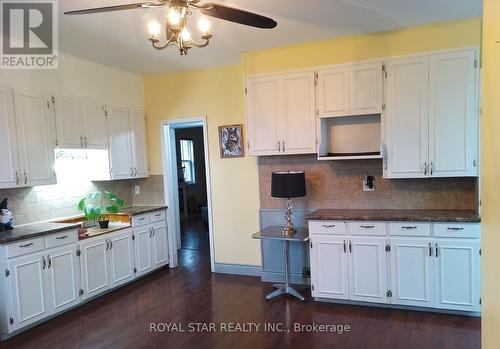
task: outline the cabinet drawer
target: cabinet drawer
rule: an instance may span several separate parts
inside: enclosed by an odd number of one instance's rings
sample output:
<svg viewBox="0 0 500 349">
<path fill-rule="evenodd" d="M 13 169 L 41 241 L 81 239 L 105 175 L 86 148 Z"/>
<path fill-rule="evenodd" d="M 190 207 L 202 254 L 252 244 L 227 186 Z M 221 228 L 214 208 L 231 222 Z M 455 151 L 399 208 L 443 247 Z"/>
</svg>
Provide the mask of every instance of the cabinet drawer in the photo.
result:
<svg viewBox="0 0 500 349">
<path fill-rule="evenodd" d="M 46 248 L 51 248 L 60 246 L 77 242 L 78 240 L 78 230 L 67 230 L 69 231 L 64 231 L 59 233 L 50 235 L 45 238 L 46 242 Z"/>
<path fill-rule="evenodd" d="M 389 235 L 394 236 L 431 236 L 431 224 L 429 223 L 400 222 L 394 223 L 389 223 L 388 227 L 389 229 Z"/>
<path fill-rule="evenodd" d="M 166 220 L 165 219 L 165 210 L 160 210 L 162 211 L 157 211 L 150 214 L 150 222 L 153 223 L 154 223 Z"/>
<path fill-rule="evenodd" d="M 369 235 L 386 236 L 386 223 L 382 222 L 376 222 L 363 221 L 359 222 L 347 222 L 347 230 L 349 234 L 356 235 Z"/>
<path fill-rule="evenodd" d="M 309 230 L 310 234 L 323 234 L 342 235 L 346 235 L 346 226 L 345 222 L 341 221 L 309 221 Z"/>
<path fill-rule="evenodd" d="M 433 223 L 434 233 L 434 237 L 459 238 L 480 238 L 480 224 L 474 223 Z"/>
<path fill-rule="evenodd" d="M 150 215 L 148 214 L 140 214 L 142 215 L 137 215 L 132 217 L 132 225 L 133 227 L 137 227 L 145 225 L 150 224 Z"/>
<path fill-rule="evenodd" d="M 6 257 L 11 258 L 31 253 L 40 251 L 44 249 L 44 238 L 38 238 L 36 239 L 24 240 L 14 243 L 6 245 Z"/>
</svg>

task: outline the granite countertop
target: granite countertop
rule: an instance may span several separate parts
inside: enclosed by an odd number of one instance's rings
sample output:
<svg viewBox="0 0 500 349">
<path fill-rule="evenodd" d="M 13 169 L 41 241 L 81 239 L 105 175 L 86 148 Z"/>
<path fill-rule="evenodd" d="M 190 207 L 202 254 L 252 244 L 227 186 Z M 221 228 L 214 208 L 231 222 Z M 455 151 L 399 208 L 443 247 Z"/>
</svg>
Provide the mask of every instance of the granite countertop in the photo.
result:
<svg viewBox="0 0 500 349">
<path fill-rule="evenodd" d="M 15 226 L 13 230 L 7 231 L 0 231 L 0 244 L 4 244 L 22 240 L 34 238 L 63 231 L 77 228 L 81 225 L 77 223 L 52 223 L 45 222 L 41 223 L 35 223 L 23 225 Z"/>
<path fill-rule="evenodd" d="M 158 205 L 160 206 L 134 206 L 126 207 L 121 210 L 120 214 L 130 215 L 131 216 L 139 214 L 147 213 L 155 211 L 167 209 L 167 206 L 163 205 Z"/>
<path fill-rule="evenodd" d="M 306 216 L 306 220 L 346 220 L 393 221 L 412 221 L 435 222 L 481 222 L 479 214 L 473 210 L 425 210 L 421 209 L 409 210 L 355 209 L 321 209 L 311 213 Z"/>
</svg>

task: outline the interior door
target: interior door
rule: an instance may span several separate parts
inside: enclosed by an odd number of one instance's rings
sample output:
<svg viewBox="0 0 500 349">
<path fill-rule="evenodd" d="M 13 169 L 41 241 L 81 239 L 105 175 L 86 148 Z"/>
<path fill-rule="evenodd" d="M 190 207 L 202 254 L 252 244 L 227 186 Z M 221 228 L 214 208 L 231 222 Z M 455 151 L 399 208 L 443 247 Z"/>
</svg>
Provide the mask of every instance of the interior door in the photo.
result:
<svg viewBox="0 0 500 349">
<path fill-rule="evenodd" d="M 469 311 L 480 311 L 480 242 L 476 240 L 458 239 L 440 239 L 434 241 L 435 246 L 435 307 L 439 308 Z"/>
<path fill-rule="evenodd" d="M 114 105 L 108 105 L 107 108 L 108 115 L 107 120 L 107 125 L 109 140 L 109 149 L 112 174 L 112 179 L 127 179 L 132 178 L 133 172 L 133 166 L 132 141 L 129 117 L 129 111 L 126 107 Z"/>
<path fill-rule="evenodd" d="M 323 235 L 311 235 L 311 247 L 310 251 L 311 261 L 312 296 L 320 298 L 349 299 L 349 288 L 347 243 L 347 238 Z"/>
<path fill-rule="evenodd" d="M 477 84 L 476 51 L 472 49 L 456 52 L 432 55 L 430 59 L 430 175 L 439 177 L 468 176 L 477 176 L 478 129 L 479 111 L 477 95 Z"/>
<path fill-rule="evenodd" d="M 12 90 L 9 88 L 0 86 L 0 149 L 2 149 L 2 166 L 0 166 L 0 189 L 5 188 L 12 188 L 18 186 L 20 183 L 19 163 L 17 145 L 16 128 Z"/>
<path fill-rule="evenodd" d="M 383 95 L 383 79 L 382 62 L 376 62 L 374 63 L 370 63 L 354 64 L 350 66 L 349 79 L 350 77 L 349 92 L 349 99 L 350 103 L 349 110 L 349 115 L 361 115 L 378 114 L 382 113 Z"/>
<path fill-rule="evenodd" d="M 349 115 L 349 68 L 347 65 L 343 65 L 326 69 L 318 70 L 317 104 L 319 117 L 330 117 L 345 116 Z"/>
<path fill-rule="evenodd" d="M 130 281 L 134 279 L 134 252 L 132 236 L 132 232 L 129 230 L 124 232 L 112 235 L 109 239 L 110 243 L 109 247 L 110 267 L 110 280 L 112 287 L 115 287 Z"/>
<path fill-rule="evenodd" d="M 387 297 L 386 293 L 388 289 L 387 278 L 387 258 L 385 249 L 386 241 L 385 237 L 349 237 L 349 281 L 350 299 L 355 300 L 382 303 L 387 303 Z"/>
<path fill-rule="evenodd" d="M 56 103 L 55 110 L 56 122 L 56 126 L 58 146 L 64 149 L 81 149 L 84 145 L 82 135 L 82 130 L 81 125 L 82 123 L 79 110 L 79 103 L 76 97 L 59 95 L 55 97 Z"/>
<path fill-rule="evenodd" d="M 45 283 L 46 285 L 45 275 L 46 261 L 43 253 L 35 253 L 26 256 L 13 259 L 8 262 L 8 269 L 10 272 L 8 279 L 9 289 L 12 302 L 12 315 L 13 319 L 12 330 L 16 330 L 30 324 L 40 320 L 50 315 L 51 311 L 46 302 L 47 297 Z"/>
<path fill-rule="evenodd" d="M 389 61 L 387 65 L 387 104 L 384 125 L 385 134 L 384 155 L 384 178 L 422 178 L 427 177 L 428 153 L 428 129 L 429 125 L 428 118 L 428 95 L 429 91 L 428 84 L 428 57 L 414 57 Z"/>
<path fill-rule="evenodd" d="M 258 78 L 248 78 L 246 83 L 247 89 L 246 99 L 248 151 L 250 155 L 270 155 L 279 154 L 281 149 L 281 145 L 278 146 L 279 138 L 278 130 L 280 119 L 282 95 L 280 91 L 278 78 L 274 77 L 260 77 Z"/>
<path fill-rule="evenodd" d="M 55 123 L 53 106 L 50 100 L 51 96 L 44 92 L 32 90 L 14 89 L 15 104 L 16 112 L 17 134 L 19 149 L 20 164 L 22 169 L 21 178 L 22 185 L 29 186 L 56 184 L 56 178 L 54 170 L 55 156 L 54 151 L 56 138 L 55 135 Z"/>
<path fill-rule="evenodd" d="M 79 281 L 78 262 L 76 253 L 78 245 L 74 244 L 58 248 L 53 249 L 46 252 L 49 292 L 51 302 L 50 305 L 55 313 L 71 307 L 79 303 Z"/>
<path fill-rule="evenodd" d="M 434 263 L 433 246 L 428 238 L 391 238 L 391 262 L 390 266 L 391 274 L 391 284 L 390 288 L 393 292 L 392 303 L 397 304 L 428 307 L 433 307 L 434 303 L 434 281 L 433 277 L 434 269 Z"/>
<path fill-rule="evenodd" d="M 107 128 L 105 114 L 105 104 L 101 101 L 89 99 L 80 99 L 79 103 L 80 105 L 80 112 L 84 139 L 85 148 L 92 149 L 107 149 Z"/>
<path fill-rule="evenodd" d="M 110 280 L 108 272 L 109 266 L 108 268 L 107 250 L 108 246 L 107 237 L 103 237 L 99 238 L 95 238 L 85 241 L 81 245 L 81 269 L 83 294 L 84 298 L 90 298 L 99 294 L 107 290 L 110 286 Z"/>
<path fill-rule="evenodd" d="M 152 252 L 153 250 L 152 237 L 152 233 L 149 225 L 139 227 L 134 229 L 134 233 L 135 239 L 134 243 L 135 251 L 136 276 L 139 276 L 147 273 L 152 270 L 153 260 Z"/>
<path fill-rule="evenodd" d="M 301 73 L 289 74 L 283 77 L 284 101 L 284 110 L 280 124 L 282 130 L 281 148 L 283 153 L 290 154 L 316 153 L 316 131 L 315 98 L 314 71 Z"/>
<path fill-rule="evenodd" d="M 158 223 L 152 225 L 153 232 L 154 252 L 154 262 L 155 260 L 154 266 L 159 267 L 168 263 L 168 240 L 166 223 L 165 221 Z"/>
<path fill-rule="evenodd" d="M 134 172 L 134 176 L 140 178 L 149 176 L 148 164 L 147 141 L 146 137 L 145 116 L 143 110 L 134 109 L 130 109 L 131 138 L 132 144 L 133 156 Z"/>
</svg>

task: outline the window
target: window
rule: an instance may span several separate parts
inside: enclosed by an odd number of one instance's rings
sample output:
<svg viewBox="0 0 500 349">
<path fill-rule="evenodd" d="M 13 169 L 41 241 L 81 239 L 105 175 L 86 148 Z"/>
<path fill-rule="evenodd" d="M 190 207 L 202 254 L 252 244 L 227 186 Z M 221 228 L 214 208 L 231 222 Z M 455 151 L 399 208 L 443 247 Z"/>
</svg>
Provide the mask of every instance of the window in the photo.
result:
<svg viewBox="0 0 500 349">
<path fill-rule="evenodd" d="M 195 175 L 194 152 L 194 147 L 192 139 L 180 139 L 180 147 L 181 163 L 183 172 L 184 182 L 187 184 L 195 184 Z"/>
</svg>

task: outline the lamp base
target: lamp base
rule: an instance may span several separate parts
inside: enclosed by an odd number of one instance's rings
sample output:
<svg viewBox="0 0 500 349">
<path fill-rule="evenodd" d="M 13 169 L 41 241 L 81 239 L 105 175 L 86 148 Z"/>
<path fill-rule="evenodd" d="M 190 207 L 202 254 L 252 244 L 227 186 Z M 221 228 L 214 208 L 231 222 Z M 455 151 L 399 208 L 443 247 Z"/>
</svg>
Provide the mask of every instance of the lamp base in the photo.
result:
<svg viewBox="0 0 500 349">
<path fill-rule="evenodd" d="M 291 201 L 288 197 L 286 200 L 286 211 L 285 216 L 286 220 L 286 224 L 281 233 L 284 236 L 290 237 L 296 234 L 296 229 L 294 228 L 292 212 L 292 206 Z"/>
<path fill-rule="evenodd" d="M 283 228 L 281 234 L 284 236 L 290 237 L 296 234 L 297 230 L 291 225 L 292 226 L 287 225 L 287 226 Z"/>
</svg>

